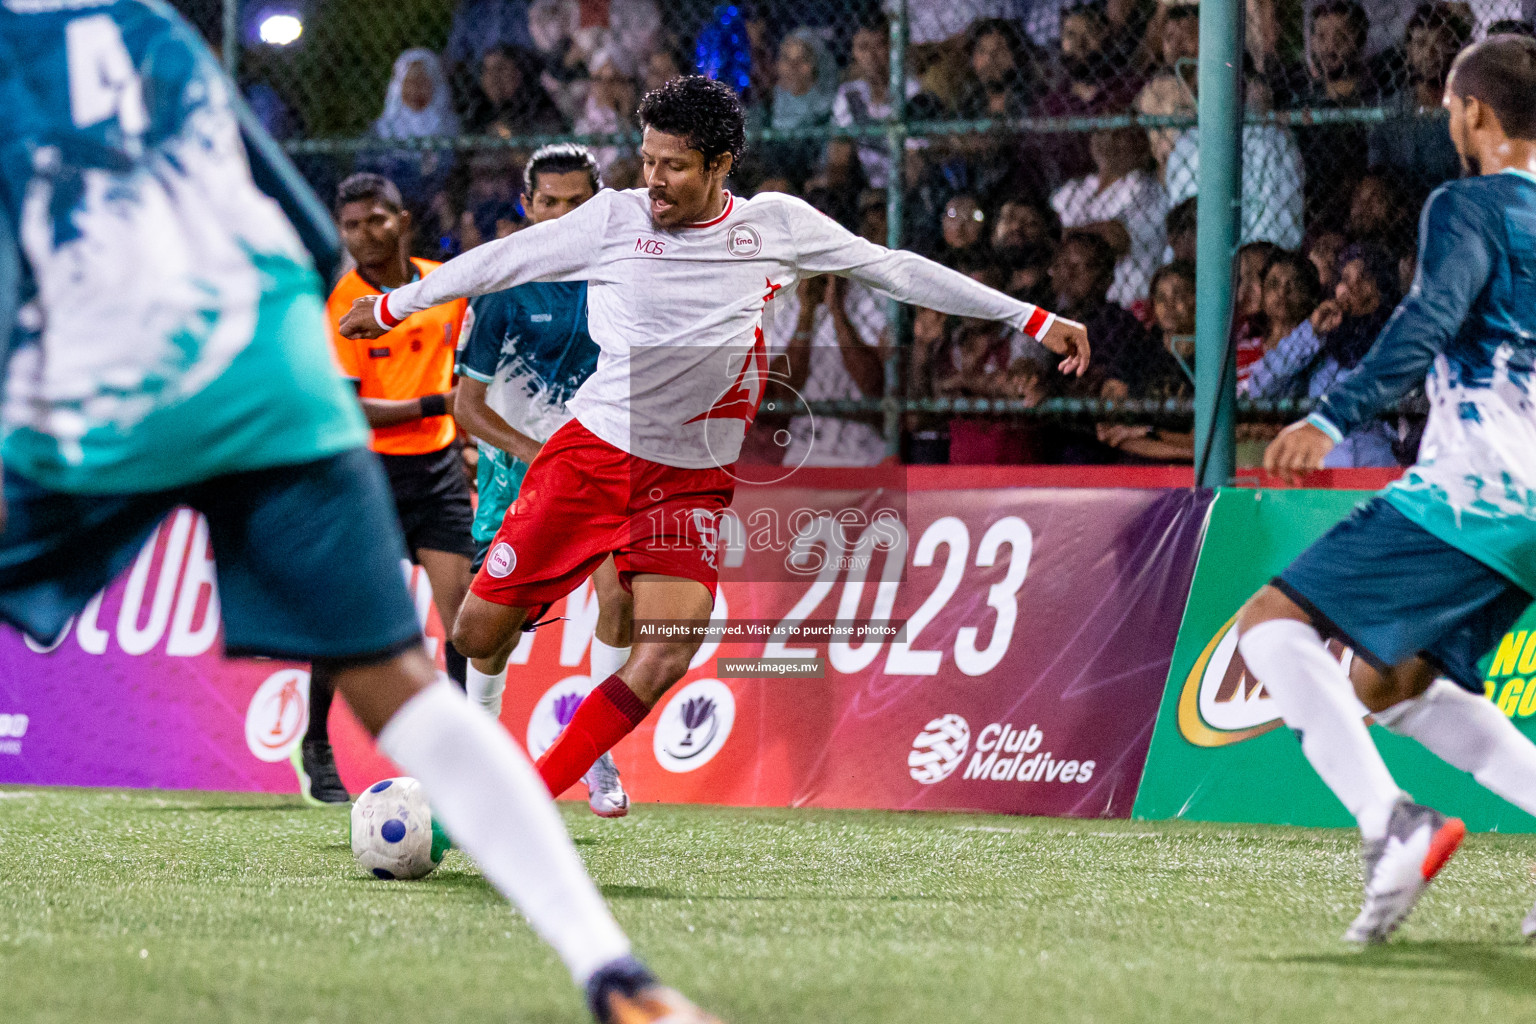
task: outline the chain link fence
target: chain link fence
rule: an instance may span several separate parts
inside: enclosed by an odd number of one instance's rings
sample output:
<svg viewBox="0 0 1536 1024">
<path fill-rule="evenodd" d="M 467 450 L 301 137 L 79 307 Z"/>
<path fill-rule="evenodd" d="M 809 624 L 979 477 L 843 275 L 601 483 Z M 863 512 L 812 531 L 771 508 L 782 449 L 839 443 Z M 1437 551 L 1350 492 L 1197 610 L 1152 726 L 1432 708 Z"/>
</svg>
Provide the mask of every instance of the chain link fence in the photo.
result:
<svg viewBox="0 0 1536 1024">
<path fill-rule="evenodd" d="M 640 185 L 634 110 L 641 94 L 678 74 L 703 72 L 735 85 L 750 112 L 749 152 L 730 184 L 736 192 L 793 191 L 871 240 L 899 244 L 1089 325 L 1096 368 L 1083 380 L 1061 378 L 1041 346 L 990 324 L 892 308 L 856 287 L 802 287 L 793 315 L 775 318 L 780 366 L 817 415 L 771 393 L 753 450 L 766 459 L 784 454 L 765 438 L 783 432 L 838 462 L 879 461 L 894 441 L 909 462 L 1177 462 L 1190 459 L 1200 44 L 1199 4 L 1182 0 L 554 0 L 181 0 L 177 5 L 223 49 L 249 102 L 324 198 L 353 170 L 378 170 L 397 182 L 414 211 L 417 254 L 441 260 L 521 226 L 521 164 L 539 143 L 574 138 L 592 143 L 612 187 Z M 1430 189 L 1461 172 L 1439 102 L 1455 52 L 1492 31 L 1531 31 L 1533 0 L 1246 0 L 1240 250 L 1233 330 L 1241 403 L 1240 460 L 1252 461 L 1276 426 L 1352 369 L 1412 277 L 1416 215 Z M 1414 445 L 1412 415 L 1383 422 L 1349 457 L 1371 465 L 1402 457 Z M 809 349 L 789 350 L 795 328 L 811 332 Z M 878 375 L 862 351 L 873 350 L 885 364 Z"/>
</svg>

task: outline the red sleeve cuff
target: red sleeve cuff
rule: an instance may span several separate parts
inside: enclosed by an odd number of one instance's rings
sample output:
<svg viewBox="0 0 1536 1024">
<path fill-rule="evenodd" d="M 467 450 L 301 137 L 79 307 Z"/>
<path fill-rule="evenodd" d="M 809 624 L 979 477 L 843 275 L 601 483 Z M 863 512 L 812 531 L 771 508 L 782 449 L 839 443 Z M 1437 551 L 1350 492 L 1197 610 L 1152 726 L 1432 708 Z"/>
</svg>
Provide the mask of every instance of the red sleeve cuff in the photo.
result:
<svg viewBox="0 0 1536 1024">
<path fill-rule="evenodd" d="M 1038 341 L 1042 339 L 1054 319 L 1047 311 L 1036 306 L 1025 324 L 1024 333 Z"/>
<path fill-rule="evenodd" d="M 388 329 L 392 329 L 400 324 L 402 320 L 392 315 L 388 308 L 388 294 L 384 294 L 374 306 L 375 316 L 380 325 Z"/>
</svg>

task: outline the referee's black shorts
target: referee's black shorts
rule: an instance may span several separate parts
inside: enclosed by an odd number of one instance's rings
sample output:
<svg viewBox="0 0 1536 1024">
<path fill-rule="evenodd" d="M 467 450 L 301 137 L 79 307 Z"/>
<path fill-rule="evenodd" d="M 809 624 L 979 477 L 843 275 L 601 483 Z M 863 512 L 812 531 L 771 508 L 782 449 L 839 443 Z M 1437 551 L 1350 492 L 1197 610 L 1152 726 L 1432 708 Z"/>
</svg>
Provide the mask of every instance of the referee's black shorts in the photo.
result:
<svg viewBox="0 0 1536 1024">
<path fill-rule="evenodd" d="M 457 443 L 438 451 L 416 455 L 381 455 L 380 459 L 388 477 L 402 532 L 411 556 L 423 549 L 447 552 L 473 558 L 477 549 L 471 535 L 473 509 L 470 491 Z"/>
</svg>

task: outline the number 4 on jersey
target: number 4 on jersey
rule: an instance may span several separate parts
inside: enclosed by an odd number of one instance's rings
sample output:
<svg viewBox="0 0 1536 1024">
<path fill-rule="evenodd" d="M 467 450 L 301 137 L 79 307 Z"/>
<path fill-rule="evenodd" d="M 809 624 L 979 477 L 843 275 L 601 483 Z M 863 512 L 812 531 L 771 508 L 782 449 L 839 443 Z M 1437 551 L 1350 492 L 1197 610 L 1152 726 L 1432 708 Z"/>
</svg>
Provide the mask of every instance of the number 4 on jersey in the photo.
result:
<svg viewBox="0 0 1536 1024">
<path fill-rule="evenodd" d="M 69 74 L 71 116 L 76 128 L 87 128 L 115 117 L 124 135 L 133 140 L 140 136 L 148 129 L 148 116 L 143 97 L 142 83 L 118 26 L 111 16 L 103 14 L 79 18 L 67 23 L 66 37 Z"/>
</svg>

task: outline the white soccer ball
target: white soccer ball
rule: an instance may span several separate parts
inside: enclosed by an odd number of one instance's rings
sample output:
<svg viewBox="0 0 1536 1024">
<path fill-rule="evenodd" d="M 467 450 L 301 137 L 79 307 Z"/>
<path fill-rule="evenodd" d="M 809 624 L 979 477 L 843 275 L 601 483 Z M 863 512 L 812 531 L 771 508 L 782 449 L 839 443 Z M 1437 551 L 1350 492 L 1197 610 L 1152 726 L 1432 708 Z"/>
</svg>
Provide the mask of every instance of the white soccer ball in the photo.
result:
<svg viewBox="0 0 1536 1024">
<path fill-rule="evenodd" d="M 430 874 L 440 862 L 449 845 L 445 834 L 435 825 L 424 793 L 418 781 L 407 776 L 378 781 L 358 797 L 351 809 L 351 845 L 355 858 L 364 870 L 380 879 L 420 879 Z"/>
</svg>

